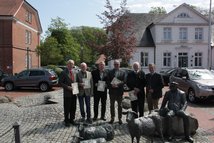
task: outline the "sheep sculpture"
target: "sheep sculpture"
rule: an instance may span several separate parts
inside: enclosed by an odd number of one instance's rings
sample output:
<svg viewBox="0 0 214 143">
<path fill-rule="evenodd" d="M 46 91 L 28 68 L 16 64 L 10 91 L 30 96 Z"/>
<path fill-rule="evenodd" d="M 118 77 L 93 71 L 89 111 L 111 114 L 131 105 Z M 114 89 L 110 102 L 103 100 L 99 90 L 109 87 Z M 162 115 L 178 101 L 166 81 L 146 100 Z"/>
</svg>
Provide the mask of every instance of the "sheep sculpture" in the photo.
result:
<svg viewBox="0 0 214 143">
<path fill-rule="evenodd" d="M 101 124 L 103 125 L 91 126 L 85 127 L 82 125 L 80 125 L 78 131 L 79 129 L 79 135 L 81 139 L 86 140 L 94 139 L 103 138 L 108 141 L 113 139 L 114 137 L 114 127 L 113 129 L 112 125 L 108 124 Z"/>
<path fill-rule="evenodd" d="M 137 113 L 133 111 L 122 112 L 127 115 L 126 116 L 127 125 L 129 130 L 129 132 L 131 136 L 131 141 L 132 143 L 134 142 L 134 138 L 136 137 L 137 143 L 141 142 L 140 141 L 140 137 L 143 136 L 149 137 L 151 140 L 151 142 L 153 142 L 153 138 L 157 133 L 161 136 L 163 143 L 164 141 L 162 130 L 162 125 L 161 121 L 160 116 L 156 116 L 138 117 Z"/>
</svg>

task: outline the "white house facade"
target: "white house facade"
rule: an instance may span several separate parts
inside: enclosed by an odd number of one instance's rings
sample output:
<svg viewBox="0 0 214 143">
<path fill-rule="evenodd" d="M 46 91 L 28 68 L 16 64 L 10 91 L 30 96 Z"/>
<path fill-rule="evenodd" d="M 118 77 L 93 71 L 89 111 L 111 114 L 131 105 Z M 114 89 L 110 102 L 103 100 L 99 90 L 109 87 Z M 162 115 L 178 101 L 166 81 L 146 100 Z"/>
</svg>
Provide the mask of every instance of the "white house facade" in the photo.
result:
<svg viewBox="0 0 214 143">
<path fill-rule="evenodd" d="M 209 68 L 208 61 L 209 61 L 208 57 L 209 48 L 208 44 L 209 24 L 209 20 L 204 16 L 198 12 L 188 5 L 184 3 L 169 13 L 164 15 L 138 14 L 130 14 L 133 21 L 135 25 L 137 44 L 136 50 L 134 54 L 132 59 L 130 60 L 130 64 L 136 61 L 140 61 L 143 69 L 148 72 L 148 63 L 155 63 L 157 71 L 165 70 L 176 67 L 202 68 Z"/>
</svg>

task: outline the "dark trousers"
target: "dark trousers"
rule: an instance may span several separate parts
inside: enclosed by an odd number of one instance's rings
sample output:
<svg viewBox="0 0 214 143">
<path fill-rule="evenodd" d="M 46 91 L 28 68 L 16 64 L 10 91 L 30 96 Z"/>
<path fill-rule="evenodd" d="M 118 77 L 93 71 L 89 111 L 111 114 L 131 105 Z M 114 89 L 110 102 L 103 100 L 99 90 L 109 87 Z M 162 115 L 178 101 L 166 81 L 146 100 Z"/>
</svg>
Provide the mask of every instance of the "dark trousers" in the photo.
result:
<svg viewBox="0 0 214 143">
<path fill-rule="evenodd" d="M 65 123 L 69 123 L 69 122 L 74 120 L 75 119 L 76 105 L 76 95 L 74 95 L 67 97 L 63 97 L 64 100 L 63 101 L 64 105 L 63 103 L 64 111 L 64 119 Z"/>
<path fill-rule="evenodd" d="M 115 101 L 117 101 L 118 107 L 118 119 L 120 120 L 122 117 L 122 101 L 123 95 L 118 95 L 110 94 L 110 105 L 111 119 L 114 120 L 115 116 Z"/>
<path fill-rule="evenodd" d="M 180 110 L 176 112 L 175 112 L 172 110 L 168 110 L 167 112 L 163 111 L 166 112 L 161 115 L 168 117 L 167 118 L 168 125 L 167 130 L 168 128 L 167 132 L 168 136 L 172 136 L 172 118 L 173 116 L 177 116 L 183 119 L 183 125 L 185 137 L 188 137 L 190 134 L 190 127 L 189 118 L 188 116 L 184 111 Z M 166 108 L 163 110 L 167 110 Z"/>
<path fill-rule="evenodd" d="M 84 103 L 85 101 L 86 107 L 87 119 L 90 119 L 91 118 L 90 103 L 90 96 L 82 95 L 83 96 L 78 96 L 80 109 L 81 114 L 82 118 L 85 118 L 85 114 Z"/>
<path fill-rule="evenodd" d="M 106 106 L 107 95 L 104 91 L 103 93 L 98 93 L 94 95 L 94 118 L 97 118 L 98 116 L 98 112 L 99 102 L 101 99 L 101 118 L 105 118 Z"/>
<path fill-rule="evenodd" d="M 159 98 L 155 99 L 153 99 L 150 93 L 147 93 L 146 98 L 147 96 L 147 100 L 149 112 L 150 112 L 155 109 L 158 109 Z"/>
<path fill-rule="evenodd" d="M 139 113 L 139 117 L 145 116 L 144 115 L 144 107 L 145 99 L 145 95 L 141 94 L 136 95 L 138 96 L 138 99 L 134 101 L 131 101 L 131 105 L 132 111 L 136 111 L 134 112 Z"/>
</svg>

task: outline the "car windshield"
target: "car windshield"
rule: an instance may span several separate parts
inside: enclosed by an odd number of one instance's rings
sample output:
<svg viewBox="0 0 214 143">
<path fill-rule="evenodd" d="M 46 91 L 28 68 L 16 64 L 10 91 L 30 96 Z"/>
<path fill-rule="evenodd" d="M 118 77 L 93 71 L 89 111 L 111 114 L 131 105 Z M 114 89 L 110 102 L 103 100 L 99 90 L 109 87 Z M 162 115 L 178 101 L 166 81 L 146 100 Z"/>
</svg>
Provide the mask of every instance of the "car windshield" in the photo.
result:
<svg viewBox="0 0 214 143">
<path fill-rule="evenodd" d="M 214 80 L 214 74 L 212 73 L 208 70 L 188 70 L 189 76 L 190 79 L 195 80 L 205 80 L 209 79 L 210 80 Z"/>
</svg>

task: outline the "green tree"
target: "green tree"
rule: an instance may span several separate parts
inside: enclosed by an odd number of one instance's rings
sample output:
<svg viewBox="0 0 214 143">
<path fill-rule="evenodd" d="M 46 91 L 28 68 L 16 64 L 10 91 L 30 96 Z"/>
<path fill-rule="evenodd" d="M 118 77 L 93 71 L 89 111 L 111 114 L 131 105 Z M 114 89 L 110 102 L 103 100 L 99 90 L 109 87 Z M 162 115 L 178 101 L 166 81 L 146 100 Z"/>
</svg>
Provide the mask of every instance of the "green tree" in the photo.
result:
<svg viewBox="0 0 214 143">
<path fill-rule="evenodd" d="M 133 32 L 133 25 L 132 21 L 129 16 L 129 12 L 126 7 L 127 2 L 124 0 L 120 3 L 120 8 L 113 9 L 113 8 L 109 0 L 106 0 L 106 4 L 105 7 L 107 10 L 102 13 L 100 14 L 102 15 L 97 15 L 106 30 L 108 34 L 107 40 L 106 44 L 100 47 L 99 52 L 104 54 L 105 55 L 106 55 L 108 60 L 117 59 L 122 59 L 126 62 L 132 57 L 132 53 L 133 53 L 136 41 L 136 39 Z"/>
<path fill-rule="evenodd" d="M 88 64 L 93 65 L 95 62 L 99 54 L 97 49 L 99 46 L 104 44 L 106 40 L 106 34 L 104 30 L 99 28 L 90 27 L 84 26 L 80 27 L 72 28 L 71 31 L 72 35 L 75 39 L 81 46 L 80 53 L 79 51 L 81 61 L 87 61 Z"/>
<path fill-rule="evenodd" d="M 50 65 L 51 64 L 56 65 L 60 63 L 58 62 L 63 60 L 63 56 L 61 54 L 60 49 L 57 48 L 58 43 L 56 39 L 52 37 L 49 37 L 45 39 L 45 42 L 42 42 L 40 46 L 37 49 L 41 57 L 41 64 L 42 66 L 46 65 Z"/>
<path fill-rule="evenodd" d="M 150 11 L 148 12 L 151 14 L 166 14 L 167 13 L 164 7 L 151 7 Z"/>
</svg>

